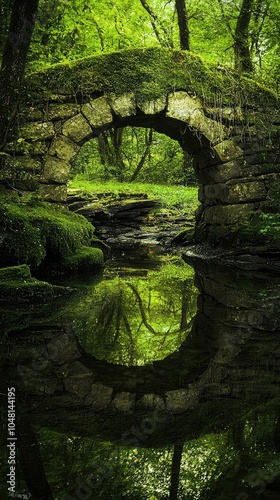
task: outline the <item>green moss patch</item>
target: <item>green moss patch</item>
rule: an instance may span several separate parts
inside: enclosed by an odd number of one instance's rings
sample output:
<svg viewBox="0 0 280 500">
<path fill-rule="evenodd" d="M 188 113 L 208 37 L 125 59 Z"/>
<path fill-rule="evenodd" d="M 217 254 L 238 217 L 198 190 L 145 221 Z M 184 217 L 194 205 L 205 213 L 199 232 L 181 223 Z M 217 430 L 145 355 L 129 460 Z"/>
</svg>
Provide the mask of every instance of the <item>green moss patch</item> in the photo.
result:
<svg viewBox="0 0 280 500">
<path fill-rule="evenodd" d="M 102 266 L 103 262 L 103 252 L 98 248 L 80 247 L 75 254 L 69 255 L 64 259 L 63 264 L 67 270 L 70 270 L 74 272 L 86 272 L 91 269 Z"/>
<path fill-rule="evenodd" d="M 145 50 L 138 49 L 122 51 L 74 61 L 67 63 L 55 65 L 38 73 L 29 75 L 26 82 L 28 93 L 35 101 L 47 99 L 54 95 L 68 94 L 73 95 L 122 95 L 128 93 L 134 93 L 139 102 L 155 99 L 171 93 L 177 90 L 185 90 L 191 94 L 200 97 L 205 104 L 214 102 L 220 105 L 233 104 L 243 106 L 264 104 L 275 105 L 276 99 L 272 92 L 252 80 L 239 76 L 228 70 L 204 63 L 200 57 L 191 53 L 158 48 L 150 48 Z"/>
<path fill-rule="evenodd" d="M 53 263 L 60 265 L 67 270 L 67 263 L 74 254 L 78 255 L 79 251 L 88 247 L 88 252 L 92 254 L 93 247 L 100 246 L 94 232 L 94 227 L 83 217 L 73 213 L 62 207 L 53 206 L 33 199 L 21 201 L 17 196 L 3 194 L 0 198 L 0 239 L 1 263 L 5 266 L 23 264 L 27 264 L 34 269 Z M 101 262 L 101 253 L 99 249 L 97 262 Z M 83 266 L 86 260 L 83 256 Z"/>
</svg>

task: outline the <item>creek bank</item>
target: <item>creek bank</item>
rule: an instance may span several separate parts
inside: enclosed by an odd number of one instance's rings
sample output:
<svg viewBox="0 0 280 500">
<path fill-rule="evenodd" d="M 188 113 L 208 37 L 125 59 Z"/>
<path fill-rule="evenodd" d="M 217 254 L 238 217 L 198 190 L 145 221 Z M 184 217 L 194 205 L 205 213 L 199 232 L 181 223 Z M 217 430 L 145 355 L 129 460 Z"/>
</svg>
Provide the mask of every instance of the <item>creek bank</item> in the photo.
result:
<svg viewBox="0 0 280 500">
<path fill-rule="evenodd" d="M 159 247 L 161 250 L 171 246 L 179 235 L 183 232 L 189 232 L 193 234 L 195 222 L 194 214 L 174 209 L 166 209 L 161 207 L 161 200 L 157 199 L 149 198 L 146 193 L 134 194 L 129 194 L 123 193 L 116 195 L 108 193 L 86 195 L 80 190 L 75 190 L 71 189 L 68 195 L 68 205 L 70 210 L 82 215 L 95 226 L 95 234 L 113 250 L 133 249 L 149 247 Z"/>
</svg>

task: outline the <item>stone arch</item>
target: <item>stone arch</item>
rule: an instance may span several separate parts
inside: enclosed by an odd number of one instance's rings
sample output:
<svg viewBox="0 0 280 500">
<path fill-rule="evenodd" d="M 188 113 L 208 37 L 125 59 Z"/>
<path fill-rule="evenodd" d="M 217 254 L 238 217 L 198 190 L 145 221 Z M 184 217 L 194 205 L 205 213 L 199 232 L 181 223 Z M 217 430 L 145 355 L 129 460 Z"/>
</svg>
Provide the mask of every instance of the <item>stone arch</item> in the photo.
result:
<svg viewBox="0 0 280 500">
<path fill-rule="evenodd" d="M 146 58 L 144 70 L 133 61 L 135 50 L 116 54 L 110 75 L 106 71 L 108 59 L 112 63 L 112 55 L 75 63 L 69 67 L 58 66 L 30 79 L 29 88 L 33 96 L 28 108 L 23 109 L 19 119 L 21 123 L 17 133 L 21 142 L 14 147 L 13 158 L 7 160 L 2 179 L 10 176 L 33 181 L 44 200 L 62 203 L 66 201 L 66 186 L 71 162 L 79 149 L 86 141 L 111 127 L 123 127 L 129 125 L 150 127 L 177 140 L 194 159 L 194 165 L 199 184 L 199 197 L 201 207 L 197 214 L 196 239 L 200 241 L 224 242 L 240 223 L 249 219 L 255 211 L 260 210 L 270 188 L 279 177 L 279 114 L 275 97 L 255 83 L 242 82 L 221 72 L 204 75 L 205 69 L 200 60 L 193 60 L 194 56 L 169 52 L 165 75 L 149 74 L 147 64 L 157 64 L 154 51 L 141 51 L 141 57 Z M 213 89 L 206 98 L 200 82 L 207 77 Z M 218 99 L 216 87 L 218 81 L 222 82 L 220 91 L 226 96 Z M 171 91 L 168 70 L 176 80 Z M 94 82 L 97 63 L 101 83 Z M 195 75 L 190 74 L 190 68 L 194 61 L 197 66 Z M 159 60 L 168 53 L 160 51 L 156 54 Z M 130 79 L 128 71 L 134 71 L 134 80 Z M 63 81 L 63 71 L 71 83 Z M 114 90 L 118 80 L 121 88 Z M 80 81 L 76 77 L 76 73 L 81 73 Z M 226 88 L 230 83 L 234 90 Z M 185 64 L 182 71 L 182 60 Z"/>
</svg>

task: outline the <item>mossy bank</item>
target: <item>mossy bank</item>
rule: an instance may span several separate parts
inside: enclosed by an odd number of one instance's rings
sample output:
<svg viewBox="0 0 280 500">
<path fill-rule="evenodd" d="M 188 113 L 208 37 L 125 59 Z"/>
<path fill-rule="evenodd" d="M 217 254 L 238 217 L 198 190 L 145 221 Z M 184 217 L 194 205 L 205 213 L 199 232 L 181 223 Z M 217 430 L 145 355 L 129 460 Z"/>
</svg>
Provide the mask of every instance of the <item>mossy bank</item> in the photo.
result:
<svg viewBox="0 0 280 500">
<path fill-rule="evenodd" d="M 99 269 L 103 264 L 103 253 L 101 249 L 102 244 L 94 234 L 94 227 L 83 217 L 72 213 L 63 207 L 41 202 L 37 195 L 24 194 L 20 197 L 16 192 L 11 194 L 8 190 L 2 189 L 0 195 L 0 240 L 1 266 L 12 266 L 26 264 L 33 270 L 54 270 L 65 273 L 89 271 Z"/>
</svg>

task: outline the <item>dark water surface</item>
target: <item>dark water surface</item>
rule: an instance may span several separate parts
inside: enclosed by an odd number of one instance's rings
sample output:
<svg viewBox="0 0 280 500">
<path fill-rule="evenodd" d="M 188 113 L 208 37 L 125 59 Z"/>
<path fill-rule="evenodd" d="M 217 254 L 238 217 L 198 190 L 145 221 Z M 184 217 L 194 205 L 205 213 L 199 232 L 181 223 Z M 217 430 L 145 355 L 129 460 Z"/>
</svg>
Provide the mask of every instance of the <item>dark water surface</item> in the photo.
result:
<svg viewBox="0 0 280 500">
<path fill-rule="evenodd" d="M 1 469 L 0 498 L 8 498 L 8 475 L 15 460 L 16 498 L 53 499 L 120 499 L 141 500 L 186 499 L 212 500 L 280 499 L 280 346 L 279 342 L 280 304 L 280 277 L 272 273 L 240 271 L 205 263 L 195 263 L 195 270 L 178 256 L 158 256 L 151 251 L 135 259 L 125 256 L 109 261 L 102 276 L 89 276 L 64 283 L 77 290 L 66 299 L 23 307 L 14 303 L 1 303 L 2 328 L 1 333 Z M 10 388 L 10 401 L 16 413 L 15 430 L 7 421 L 7 393 Z"/>
</svg>

